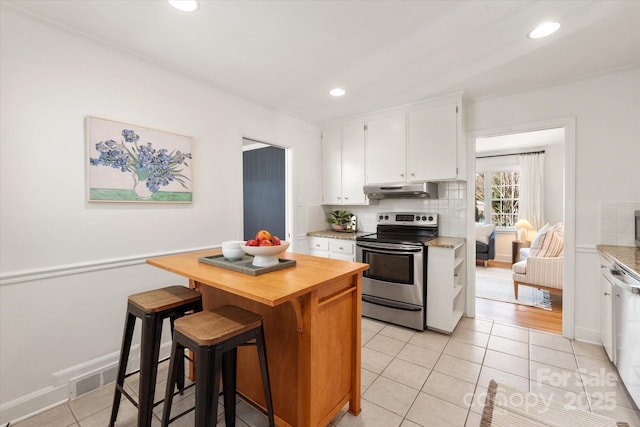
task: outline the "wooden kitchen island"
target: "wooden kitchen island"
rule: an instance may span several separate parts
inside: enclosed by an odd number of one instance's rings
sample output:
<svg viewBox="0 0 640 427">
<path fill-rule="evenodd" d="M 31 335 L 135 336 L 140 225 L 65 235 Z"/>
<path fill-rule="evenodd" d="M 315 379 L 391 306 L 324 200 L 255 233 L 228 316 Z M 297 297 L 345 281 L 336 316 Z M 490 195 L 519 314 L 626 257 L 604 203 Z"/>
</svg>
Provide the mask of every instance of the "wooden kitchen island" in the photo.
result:
<svg viewBox="0 0 640 427">
<path fill-rule="evenodd" d="M 280 426 L 326 426 L 345 404 L 349 403 L 349 412 L 358 415 L 361 409 L 361 272 L 369 268 L 367 264 L 336 260 L 292 253 L 283 253 L 279 257 L 297 260 L 295 266 L 255 276 L 237 272 L 199 262 L 198 257 L 220 254 L 221 250 L 211 250 L 150 259 L 146 263 L 188 278 L 191 287 L 198 289 L 203 295 L 204 308 L 209 309 L 226 304 L 233 304 L 260 314 L 264 317 L 264 324 L 276 422 Z M 252 347 L 240 347 L 238 351 L 238 391 L 261 407 L 265 407 L 256 349 Z"/>
</svg>

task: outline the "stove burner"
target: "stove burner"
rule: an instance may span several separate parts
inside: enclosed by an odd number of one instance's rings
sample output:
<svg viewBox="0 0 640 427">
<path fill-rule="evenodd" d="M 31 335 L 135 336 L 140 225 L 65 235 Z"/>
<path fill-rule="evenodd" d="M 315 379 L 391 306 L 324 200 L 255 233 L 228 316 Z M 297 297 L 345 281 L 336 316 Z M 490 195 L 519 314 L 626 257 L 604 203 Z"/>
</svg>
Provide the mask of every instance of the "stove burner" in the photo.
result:
<svg viewBox="0 0 640 427">
<path fill-rule="evenodd" d="M 409 244 L 421 245 L 428 241 L 438 237 L 438 215 L 420 212 L 393 212 L 391 213 L 379 213 L 377 217 L 378 219 L 377 232 L 355 238 L 357 241 L 386 243 Z"/>
</svg>

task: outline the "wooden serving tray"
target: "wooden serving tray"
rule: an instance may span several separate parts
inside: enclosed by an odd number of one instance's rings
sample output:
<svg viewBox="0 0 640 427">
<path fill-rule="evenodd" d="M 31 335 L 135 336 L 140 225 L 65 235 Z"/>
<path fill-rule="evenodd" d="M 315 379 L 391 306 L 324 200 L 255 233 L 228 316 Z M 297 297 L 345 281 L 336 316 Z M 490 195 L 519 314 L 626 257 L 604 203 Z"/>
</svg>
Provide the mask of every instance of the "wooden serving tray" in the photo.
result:
<svg viewBox="0 0 640 427">
<path fill-rule="evenodd" d="M 213 255 L 198 258 L 199 262 L 200 262 L 227 269 L 255 276 L 278 270 L 296 265 L 296 260 L 279 258 L 279 263 L 275 265 L 263 267 L 257 267 L 252 264 L 254 257 L 249 255 L 244 255 L 241 259 L 233 261 L 227 259 L 222 255 Z"/>
</svg>

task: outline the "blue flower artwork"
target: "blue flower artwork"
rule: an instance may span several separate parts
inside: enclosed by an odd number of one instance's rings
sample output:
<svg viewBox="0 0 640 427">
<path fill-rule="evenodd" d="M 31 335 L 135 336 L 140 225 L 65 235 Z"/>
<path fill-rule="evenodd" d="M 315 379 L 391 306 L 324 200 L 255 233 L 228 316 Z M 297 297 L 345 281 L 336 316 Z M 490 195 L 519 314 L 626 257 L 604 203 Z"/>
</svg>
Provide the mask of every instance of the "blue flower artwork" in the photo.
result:
<svg viewBox="0 0 640 427">
<path fill-rule="evenodd" d="M 184 136 L 88 116 L 87 122 L 89 145 L 89 201 L 142 201 L 165 202 L 192 202 L 191 182 L 192 138 Z"/>
</svg>

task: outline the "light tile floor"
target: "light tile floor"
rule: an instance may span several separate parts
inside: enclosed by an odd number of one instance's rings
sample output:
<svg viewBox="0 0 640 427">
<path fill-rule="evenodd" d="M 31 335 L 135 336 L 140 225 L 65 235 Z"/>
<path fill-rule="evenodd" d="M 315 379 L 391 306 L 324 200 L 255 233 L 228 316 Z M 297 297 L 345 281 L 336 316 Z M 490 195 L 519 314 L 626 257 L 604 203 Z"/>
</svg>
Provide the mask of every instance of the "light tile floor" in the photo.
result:
<svg viewBox="0 0 640 427">
<path fill-rule="evenodd" d="M 640 414 L 635 408 L 601 346 L 568 340 L 558 335 L 502 324 L 487 320 L 463 318 L 453 334 L 445 335 L 430 331 L 418 332 L 364 318 L 362 324 L 362 413 L 356 417 L 342 410 L 330 424 L 339 427 L 362 426 L 372 427 L 459 426 L 479 426 L 488 384 L 490 379 L 541 395 L 541 403 L 551 398 L 567 404 L 567 408 L 577 408 L 601 414 L 640 427 Z M 11 425 L 23 427 L 36 426 L 107 426 L 114 388 L 111 384 L 33 417 Z M 266 417 L 238 398 L 237 427 L 267 426 Z M 122 401 L 117 426 L 136 426 L 136 410 L 127 400 Z M 193 388 L 174 401 L 174 411 L 183 410 L 193 405 Z M 157 397 L 163 393 L 166 375 L 166 362 L 158 375 Z M 174 422 L 174 426 L 193 426 L 193 413 Z M 136 377 L 132 376 L 126 384 L 134 395 L 137 389 Z M 225 424 L 221 406 L 219 413 L 220 426 Z M 161 416 L 162 404 L 153 411 L 157 417 Z M 158 417 L 153 426 L 160 425 Z"/>
</svg>

